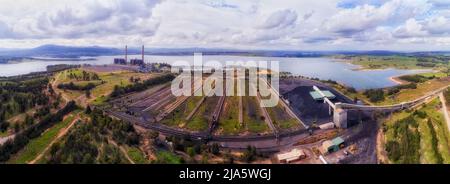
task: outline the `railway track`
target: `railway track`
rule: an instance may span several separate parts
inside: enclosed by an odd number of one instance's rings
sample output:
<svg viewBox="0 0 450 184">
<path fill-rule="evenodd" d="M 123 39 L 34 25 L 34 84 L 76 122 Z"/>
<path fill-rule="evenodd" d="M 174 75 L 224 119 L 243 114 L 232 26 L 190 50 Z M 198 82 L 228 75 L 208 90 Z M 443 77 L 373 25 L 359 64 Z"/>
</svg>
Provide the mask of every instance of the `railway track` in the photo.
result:
<svg viewBox="0 0 450 184">
<path fill-rule="evenodd" d="M 223 96 L 225 95 L 221 96 L 216 106 L 212 115 L 212 117 L 209 123 L 208 135 L 209 134 L 210 134 L 210 136 L 217 125 L 220 117 L 226 97 L 227 96 Z"/>
<path fill-rule="evenodd" d="M 306 129 L 310 128 L 297 116 L 288 104 L 282 97 L 276 89 L 274 89 L 272 85 L 268 83 L 268 81 L 264 79 L 262 79 L 271 89 L 272 95 L 274 95 L 278 96 L 281 104 L 285 109 L 287 112 L 291 117 L 296 119 L 301 125 L 302 126 Z"/>
<path fill-rule="evenodd" d="M 173 103 L 168 106 L 169 107 L 164 108 L 163 112 L 160 114 L 158 119 L 160 120 L 164 118 L 166 116 L 172 112 L 182 104 L 188 100 L 188 99 L 192 97 L 193 96 L 180 96 L 182 97 L 178 97 L 178 99 Z M 191 114 L 193 114 L 189 116 L 192 117 L 195 113 L 196 111 L 201 104 L 202 102 L 203 104 L 204 99 L 206 99 L 206 95 L 202 100 L 200 104 L 194 110 Z M 202 87 L 200 87 L 198 88 L 193 90 L 193 94 L 195 94 L 197 91 L 202 90 Z"/>
<path fill-rule="evenodd" d="M 239 96 L 239 117 L 238 121 L 239 119 L 239 124 L 242 126 L 244 122 L 243 113 L 243 103 L 242 96 Z"/>
<path fill-rule="evenodd" d="M 260 108 L 263 114 L 265 122 L 266 122 L 276 137 L 278 138 L 279 134 L 279 132 L 277 128 L 273 123 L 273 121 L 270 116 L 266 108 L 260 105 Z M 257 100 L 259 103 L 260 104 L 262 103 L 261 96 L 259 92 L 255 87 L 254 85 L 249 85 L 252 89 L 257 91 L 257 97 L 256 95 Z"/>
<path fill-rule="evenodd" d="M 165 97 L 167 98 L 170 94 L 171 96 L 171 89 L 169 88 L 165 88 L 159 91 L 155 92 L 156 93 L 135 103 L 131 104 L 132 107 L 142 107 L 149 108 L 149 105 L 147 104 L 151 104 L 150 106 L 156 105 L 158 101 L 159 101 Z"/>
<path fill-rule="evenodd" d="M 207 96 L 204 96 L 196 105 L 196 106 L 185 119 L 186 121 L 190 121 L 190 120 L 197 111 L 204 101 L 206 100 Z"/>
<path fill-rule="evenodd" d="M 133 116 L 121 112 L 109 111 L 104 111 L 109 115 L 122 120 L 127 121 L 148 129 L 160 132 L 167 136 L 175 136 L 185 138 L 189 138 L 193 140 L 215 141 L 218 142 L 240 142 L 244 143 L 254 141 L 265 141 L 269 140 L 280 139 L 294 136 L 308 133 L 308 130 L 300 130 L 289 132 L 282 133 L 277 136 L 273 134 L 265 135 L 236 136 L 231 136 L 211 135 L 207 132 L 195 132 L 195 133 L 174 128 L 168 127 L 164 125 L 156 123 L 152 123 L 145 121 L 147 120 L 137 118 Z"/>
<path fill-rule="evenodd" d="M 270 116 L 266 108 L 261 106 L 260 108 L 263 113 L 263 115 L 265 118 L 265 120 L 268 125 L 271 129 L 272 131 L 275 135 L 277 137 L 279 136 L 279 132 L 277 128 L 274 124 L 273 121 Z M 261 102 L 261 97 L 259 93 L 257 95 L 258 102 L 262 103 Z"/>
<path fill-rule="evenodd" d="M 176 109 L 179 105 L 183 104 L 189 97 L 187 96 L 180 96 L 182 97 L 178 97 L 178 99 L 173 103 L 169 105 L 165 108 L 164 108 L 163 112 L 158 115 L 157 120 L 159 121 L 161 120 Z"/>
</svg>

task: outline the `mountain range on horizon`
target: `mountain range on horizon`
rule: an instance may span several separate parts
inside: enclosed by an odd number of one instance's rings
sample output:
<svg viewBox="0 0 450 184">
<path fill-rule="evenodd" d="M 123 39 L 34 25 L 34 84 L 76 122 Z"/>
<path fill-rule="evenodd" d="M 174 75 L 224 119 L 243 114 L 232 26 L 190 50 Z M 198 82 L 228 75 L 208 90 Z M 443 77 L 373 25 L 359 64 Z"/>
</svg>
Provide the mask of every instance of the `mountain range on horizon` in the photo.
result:
<svg viewBox="0 0 450 184">
<path fill-rule="evenodd" d="M 317 57 L 329 55 L 343 54 L 348 55 L 383 55 L 412 54 L 417 55 L 421 54 L 446 53 L 450 53 L 447 51 L 435 51 L 413 52 L 406 52 L 382 50 L 352 51 L 305 51 L 297 50 L 299 51 L 289 50 L 244 50 L 232 49 L 210 48 L 146 48 L 145 54 L 152 55 L 191 55 L 194 53 L 202 53 L 205 55 L 240 55 L 251 56 L 274 57 Z M 84 56 L 90 57 L 106 55 L 123 55 L 125 51 L 124 47 L 121 49 L 117 48 L 96 46 L 68 46 L 48 44 L 29 49 L 18 49 L 0 48 L 0 57 L 44 57 L 67 58 L 78 58 Z M 128 47 L 128 54 L 132 55 L 135 54 L 141 54 L 141 47 Z"/>
</svg>

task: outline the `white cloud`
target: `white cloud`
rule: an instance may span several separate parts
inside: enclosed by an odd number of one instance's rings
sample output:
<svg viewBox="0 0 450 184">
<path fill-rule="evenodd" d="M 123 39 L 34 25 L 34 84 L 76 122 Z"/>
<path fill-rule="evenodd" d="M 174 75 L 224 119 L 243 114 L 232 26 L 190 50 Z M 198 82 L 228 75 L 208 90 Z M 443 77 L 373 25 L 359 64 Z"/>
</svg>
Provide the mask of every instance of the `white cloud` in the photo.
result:
<svg viewBox="0 0 450 184">
<path fill-rule="evenodd" d="M 325 25 L 328 30 L 341 34 L 345 36 L 352 36 L 353 34 L 373 29 L 378 27 L 405 21 L 406 20 L 413 17 L 418 16 L 426 12 L 431 6 L 430 4 L 424 1 L 402 0 L 393 0 L 386 3 L 380 6 L 370 5 L 369 4 L 359 5 L 354 8 L 349 9 L 345 9 L 339 12 L 326 21 Z"/>
<path fill-rule="evenodd" d="M 437 17 L 434 17 L 427 20 L 424 24 L 425 29 L 431 34 L 436 35 L 446 34 L 450 33 L 450 21 L 448 18 L 441 16 Z"/>
<path fill-rule="evenodd" d="M 11 31 L 10 37 L 19 39 L 36 38 L 69 38 L 96 37 L 100 35 L 118 35 L 135 34 L 152 35 L 156 30 L 159 24 L 157 20 L 152 18 L 152 8 L 160 1 L 138 0 L 117 0 L 113 1 L 71 0 L 67 1 L 49 0 L 40 3 L 31 1 L 28 5 L 24 5 L 23 0 L 19 0 L 18 5 L 12 4 L 14 11 L 0 11 L 0 20 L 6 23 Z M 30 7 L 30 5 L 36 5 L 36 8 Z M 24 14 L 16 14 L 22 12 Z"/>
<path fill-rule="evenodd" d="M 442 0 L 384 0 L 380 1 L 370 0 L 317 0 L 311 1 L 281 0 L 275 1 L 265 0 L 100 0 L 0 0 L 0 47 L 31 47 L 49 43 L 71 45 L 100 45 L 121 47 L 123 45 L 144 44 L 155 47 L 211 47 L 244 48 L 295 49 L 382 49 L 440 48 L 450 42 L 450 19 L 449 2 Z"/>
<path fill-rule="evenodd" d="M 404 25 L 399 27 L 398 28 L 394 30 L 394 35 L 397 37 L 402 38 L 421 37 L 422 37 L 427 35 L 427 33 L 423 28 L 423 26 L 418 22 L 415 19 L 411 18 L 412 19 L 408 19 Z"/>
<path fill-rule="evenodd" d="M 295 26 L 295 23 L 297 19 L 297 13 L 294 11 L 286 9 L 287 10 L 283 10 L 277 11 L 271 14 L 259 27 L 265 29 L 284 28 L 291 26 Z"/>
</svg>

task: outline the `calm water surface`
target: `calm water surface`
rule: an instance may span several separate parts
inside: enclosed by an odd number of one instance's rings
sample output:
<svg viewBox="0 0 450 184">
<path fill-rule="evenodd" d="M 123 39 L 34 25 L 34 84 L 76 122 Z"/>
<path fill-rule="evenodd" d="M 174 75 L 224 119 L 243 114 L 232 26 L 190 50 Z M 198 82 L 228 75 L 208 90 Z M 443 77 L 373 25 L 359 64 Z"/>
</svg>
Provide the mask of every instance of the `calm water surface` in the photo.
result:
<svg viewBox="0 0 450 184">
<path fill-rule="evenodd" d="M 225 63 L 228 61 L 280 61 L 280 71 L 285 71 L 297 75 L 301 75 L 309 77 L 314 77 L 326 80 L 329 79 L 337 81 L 356 88 L 357 89 L 379 88 L 392 86 L 397 85 L 388 78 L 395 76 L 407 74 L 411 74 L 423 72 L 427 70 L 406 70 L 390 69 L 380 70 L 360 71 L 356 70 L 358 66 L 340 62 L 336 62 L 329 58 L 290 58 L 268 57 L 256 57 L 234 56 L 204 56 L 202 61 L 217 61 L 221 63 Z M 96 60 L 82 61 L 42 61 L 30 60 L 17 63 L 5 64 L 0 64 L 0 76 L 11 76 L 25 74 L 33 72 L 45 71 L 47 65 L 64 64 L 84 64 L 101 65 L 113 63 L 113 59 L 115 56 L 102 56 L 100 57 L 96 57 Z M 146 62 L 163 62 L 171 64 L 177 61 L 187 61 L 193 64 L 193 56 L 152 56 L 150 55 L 145 57 Z M 141 58 L 137 55 L 135 56 L 129 56 L 129 58 Z"/>
</svg>

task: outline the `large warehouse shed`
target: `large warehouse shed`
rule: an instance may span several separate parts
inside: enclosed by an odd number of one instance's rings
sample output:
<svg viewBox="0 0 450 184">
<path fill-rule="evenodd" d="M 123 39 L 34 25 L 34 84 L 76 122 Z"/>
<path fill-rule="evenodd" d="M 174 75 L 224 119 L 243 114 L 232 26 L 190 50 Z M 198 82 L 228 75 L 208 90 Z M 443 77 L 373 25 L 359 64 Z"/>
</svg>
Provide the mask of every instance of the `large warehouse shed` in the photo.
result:
<svg viewBox="0 0 450 184">
<path fill-rule="evenodd" d="M 315 91 L 311 91 L 310 94 L 313 99 L 317 101 L 325 100 L 324 99 L 324 95 L 323 97 L 319 92 Z M 321 92 L 325 95 L 325 97 L 326 97 L 331 100 L 336 98 L 336 96 L 334 94 L 327 90 Z"/>
</svg>

